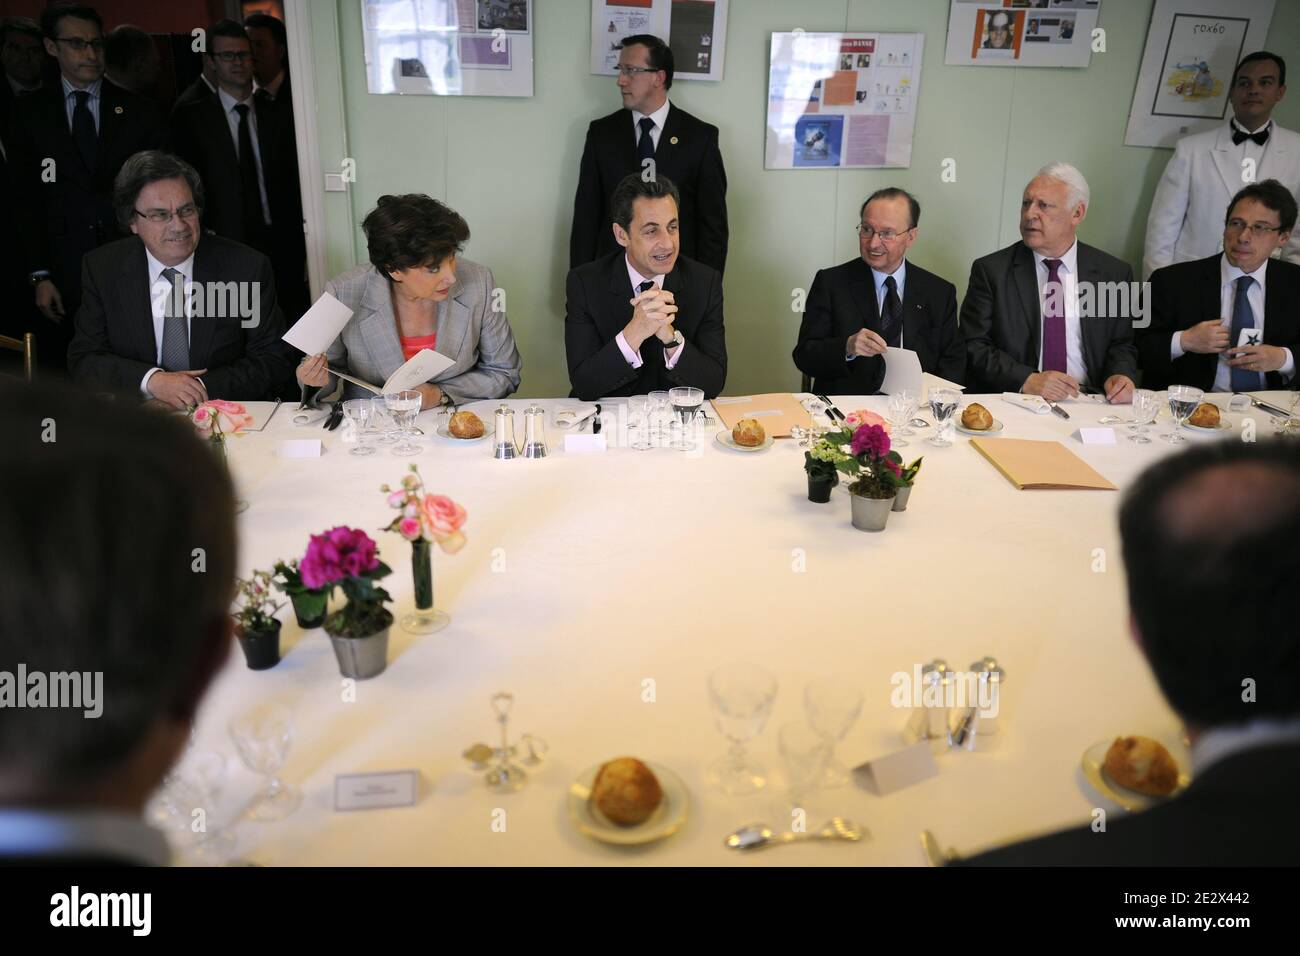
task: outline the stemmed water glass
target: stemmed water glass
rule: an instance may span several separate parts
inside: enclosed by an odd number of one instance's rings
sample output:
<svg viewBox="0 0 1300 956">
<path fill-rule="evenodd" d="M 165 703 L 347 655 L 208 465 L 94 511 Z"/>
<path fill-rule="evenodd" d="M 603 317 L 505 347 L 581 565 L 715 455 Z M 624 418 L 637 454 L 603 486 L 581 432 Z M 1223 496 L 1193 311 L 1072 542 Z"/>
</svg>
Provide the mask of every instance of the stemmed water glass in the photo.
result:
<svg viewBox="0 0 1300 956">
<path fill-rule="evenodd" d="M 293 717 L 286 706 L 276 703 L 266 703 L 234 719 L 229 726 L 230 735 L 243 762 L 252 771 L 269 778 L 267 786 L 248 810 L 250 819 L 266 822 L 282 819 L 294 811 L 302 801 L 301 791 L 281 781 L 277 775 L 285 762 L 294 733 Z"/>
<path fill-rule="evenodd" d="M 369 425 L 372 431 L 378 432 L 379 436 L 374 442 L 379 445 L 390 446 L 395 444 L 399 441 L 393 416 L 389 411 L 382 397 L 376 397 L 371 400 L 371 409 Z"/>
<path fill-rule="evenodd" d="M 716 726 L 731 743 L 729 751 L 711 764 L 706 773 L 707 785 L 731 796 L 741 796 L 762 790 L 767 785 L 766 770 L 746 753 L 745 744 L 761 733 L 771 712 L 777 689 L 777 679 L 759 666 L 743 663 L 722 665 L 712 673 L 708 681 L 708 688 Z"/>
<path fill-rule="evenodd" d="M 785 819 L 783 823 L 790 821 L 796 811 L 801 811 L 805 819 L 809 816 L 820 816 L 818 809 L 811 807 L 814 792 L 820 787 L 833 752 L 834 742 L 806 722 L 794 722 L 783 726 L 778 735 L 778 743 L 789 785 L 788 792 L 778 802 L 776 809 Z"/>
<path fill-rule="evenodd" d="M 651 440 L 655 447 L 661 447 L 664 443 L 664 428 L 672 414 L 669 408 L 669 392 L 660 390 L 647 393 L 649 428 L 651 432 Z"/>
<path fill-rule="evenodd" d="M 1186 438 L 1179 432 L 1188 418 L 1193 414 L 1200 403 L 1204 394 L 1203 390 L 1192 386 L 1182 385 L 1174 385 L 1169 387 L 1167 394 L 1167 400 L 1171 413 L 1175 420 L 1175 424 L 1171 433 L 1165 436 L 1165 440 L 1172 444 L 1178 444 L 1186 442 Z"/>
<path fill-rule="evenodd" d="M 393 417 L 399 435 L 402 440 L 392 448 L 392 455 L 410 457 L 420 454 L 424 449 L 413 441 L 413 427 L 422 403 L 422 396 L 418 391 L 410 390 L 387 393 L 383 396 L 383 401 L 388 411 Z"/>
<path fill-rule="evenodd" d="M 695 419 L 704 401 L 704 394 L 701 389 L 692 387 L 676 387 L 669 390 L 669 397 L 673 411 L 680 423 L 679 436 L 670 447 L 682 451 L 689 451 L 695 448 L 693 437 Z"/>
<path fill-rule="evenodd" d="M 821 786 L 831 788 L 848 785 L 849 780 L 849 770 L 834 758 L 834 749 L 848 733 L 859 718 L 863 704 L 863 697 L 855 687 L 844 682 L 828 679 L 810 681 L 805 690 L 804 698 L 805 712 L 809 723 L 815 730 L 829 741 L 831 749 L 821 781 Z"/>
<path fill-rule="evenodd" d="M 949 447 L 952 443 L 953 420 L 959 401 L 957 392 L 950 389 L 935 389 L 930 392 L 929 398 L 930 410 L 935 420 L 936 434 L 929 439 L 929 443 L 937 447 Z"/>
<path fill-rule="evenodd" d="M 1153 391 L 1148 389 L 1136 389 L 1133 394 L 1132 405 L 1133 422 L 1131 426 L 1133 433 L 1129 436 L 1131 441 L 1141 444 L 1149 444 L 1151 440 L 1146 434 L 1146 427 L 1154 423 L 1158 415 L 1160 407 L 1158 395 Z"/>
<path fill-rule="evenodd" d="M 370 399 L 351 399 L 343 402 L 343 415 L 353 424 L 356 443 L 350 450 L 350 455 L 367 456 L 374 454 L 375 449 L 366 443 L 366 431 L 371 418 L 373 405 Z"/>
<path fill-rule="evenodd" d="M 911 404 L 912 399 L 907 391 L 892 393 L 888 398 L 888 416 L 891 429 L 891 447 L 901 447 L 911 444 L 902 436 L 914 434 L 907 425 L 914 411 Z"/>
<path fill-rule="evenodd" d="M 629 397 L 627 405 L 629 446 L 636 450 L 648 450 L 654 447 L 650 433 L 650 424 L 648 418 L 649 401 L 646 395 L 634 395 Z"/>
</svg>

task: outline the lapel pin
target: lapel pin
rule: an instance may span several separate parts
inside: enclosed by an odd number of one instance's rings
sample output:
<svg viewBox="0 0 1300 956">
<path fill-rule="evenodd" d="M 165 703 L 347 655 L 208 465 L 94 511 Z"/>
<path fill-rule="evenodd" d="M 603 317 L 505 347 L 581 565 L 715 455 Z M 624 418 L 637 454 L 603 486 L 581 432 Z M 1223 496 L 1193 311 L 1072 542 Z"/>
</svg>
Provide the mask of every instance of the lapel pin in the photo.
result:
<svg viewBox="0 0 1300 956">
<path fill-rule="evenodd" d="M 670 143 L 673 145 L 677 145 L 679 141 L 678 136 L 674 136 L 670 138 Z"/>
<path fill-rule="evenodd" d="M 115 114 L 121 115 L 123 113 L 123 109 L 121 106 L 117 106 L 114 110 Z"/>
</svg>

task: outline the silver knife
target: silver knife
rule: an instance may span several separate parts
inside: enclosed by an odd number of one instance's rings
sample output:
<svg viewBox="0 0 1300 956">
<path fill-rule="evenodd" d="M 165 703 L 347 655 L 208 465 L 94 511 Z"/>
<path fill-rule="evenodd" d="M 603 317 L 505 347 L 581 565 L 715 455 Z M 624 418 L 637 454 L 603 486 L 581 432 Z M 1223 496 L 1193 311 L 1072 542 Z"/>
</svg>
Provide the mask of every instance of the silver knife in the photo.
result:
<svg viewBox="0 0 1300 956">
<path fill-rule="evenodd" d="M 1262 401 L 1252 396 L 1247 396 L 1250 400 L 1253 406 L 1260 408 L 1271 413 L 1285 418 L 1289 418 L 1291 413 L 1278 407 Z"/>
<path fill-rule="evenodd" d="M 1069 414 L 1058 405 L 1059 404 L 1048 402 L 1048 404 L 1053 413 L 1064 419 L 1069 420 L 1070 418 Z"/>
</svg>

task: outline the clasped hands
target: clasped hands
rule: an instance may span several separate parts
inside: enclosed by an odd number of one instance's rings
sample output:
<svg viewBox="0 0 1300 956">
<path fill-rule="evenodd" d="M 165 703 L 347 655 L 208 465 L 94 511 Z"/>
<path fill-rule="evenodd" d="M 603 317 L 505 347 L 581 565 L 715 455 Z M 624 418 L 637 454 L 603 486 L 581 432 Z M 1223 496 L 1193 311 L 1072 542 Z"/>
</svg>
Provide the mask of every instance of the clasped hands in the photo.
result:
<svg viewBox="0 0 1300 956">
<path fill-rule="evenodd" d="M 629 300 L 634 307 L 633 317 L 622 332 L 628 347 L 634 351 L 638 350 L 641 344 L 652 336 L 659 339 L 665 346 L 671 344 L 676 336 L 672 323 L 678 310 L 672 291 L 652 288 Z"/>
</svg>

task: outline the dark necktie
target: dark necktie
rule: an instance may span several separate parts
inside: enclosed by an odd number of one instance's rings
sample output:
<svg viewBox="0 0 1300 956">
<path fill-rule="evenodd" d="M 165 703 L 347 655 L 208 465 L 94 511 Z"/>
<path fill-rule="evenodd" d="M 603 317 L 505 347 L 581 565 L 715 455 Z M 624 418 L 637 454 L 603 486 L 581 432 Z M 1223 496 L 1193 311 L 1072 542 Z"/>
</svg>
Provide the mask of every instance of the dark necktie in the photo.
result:
<svg viewBox="0 0 1300 956">
<path fill-rule="evenodd" d="M 189 340 L 185 316 L 184 301 L 184 276 L 178 271 L 171 268 L 163 269 L 162 275 L 169 283 L 171 287 L 166 300 L 164 311 L 161 357 L 161 365 L 164 370 L 171 372 L 191 369 L 190 361 Z"/>
<path fill-rule="evenodd" d="M 248 104 L 240 103 L 234 106 L 239 115 L 238 135 L 242 212 L 246 241 L 253 239 L 261 234 L 265 223 L 262 206 L 261 193 L 254 154 Z"/>
<path fill-rule="evenodd" d="M 1248 293 L 1255 280 L 1251 277 L 1243 275 L 1236 280 L 1236 288 L 1229 346 L 1234 349 L 1241 340 L 1241 330 L 1256 328 L 1255 318 L 1248 297 Z M 1233 392 L 1248 392 L 1265 388 L 1263 374 L 1238 367 L 1231 368 L 1230 384 Z"/>
<path fill-rule="evenodd" d="M 89 106 L 90 92 L 83 90 L 76 90 L 72 92 L 76 100 L 72 120 L 73 137 L 79 152 L 88 170 L 94 171 L 97 140 L 96 126 Z"/>
<path fill-rule="evenodd" d="M 1049 269 L 1048 283 L 1044 289 L 1044 301 L 1042 359 L 1041 371 L 1052 371 L 1067 372 L 1067 350 L 1065 316 L 1064 289 L 1059 276 L 1059 270 L 1063 260 L 1045 258 L 1044 263 Z"/>
<path fill-rule="evenodd" d="M 654 141 L 651 135 L 651 131 L 655 126 L 654 120 L 649 117 L 643 117 L 639 122 L 641 133 L 638 143 L 637 155 L 639 161 L 654 157 L 655 153 Z"/>
<path fill-rule="evenodd" d="M 1237 128 L 1234 123 L 1232 127 L 1232 140 L 1235 145 L 1239 145 L 1248 139 L 1262 146 L 1267 142 L 1271 128 L 1271 124 L 1258 132 L 1250 133 L 1245 132 Z"/>
<path fill-rule="evenodd" d="M 902 308 L 900 299 L 897 293 L 896 281 L 892 275 L 885 278 L 884 286 L 886 290 L 884 298 L 882 312 L 882 336 L 889 348 L 899 348 L 902 322 Z"/>
<path fill-rule="evenodd" d="M 651 280 L 645 280 L 636 287 L 636 294 L 639 295 L 654 287 L 655 283 Z"/>
</svg>

